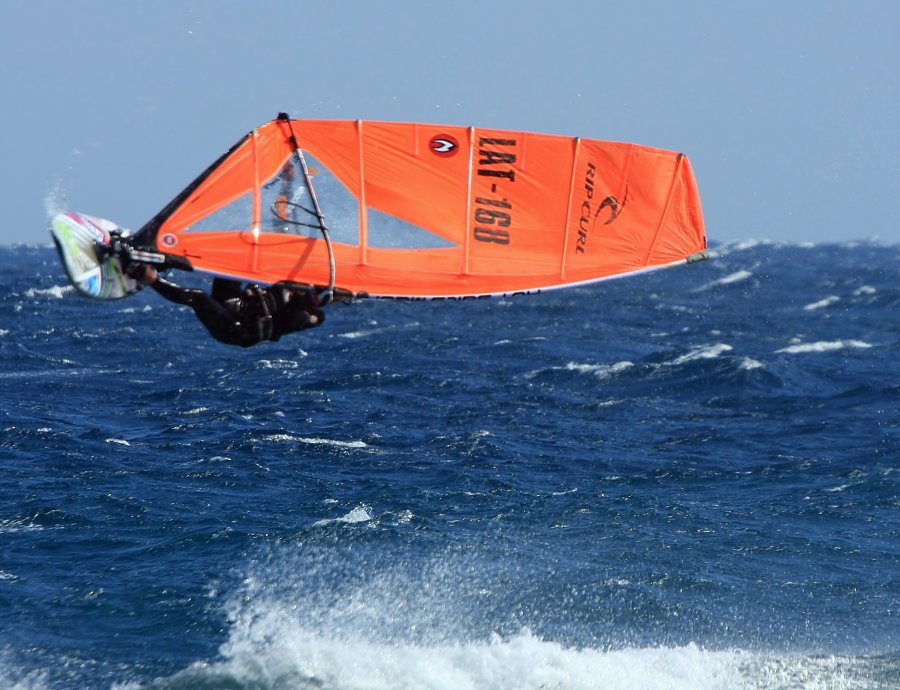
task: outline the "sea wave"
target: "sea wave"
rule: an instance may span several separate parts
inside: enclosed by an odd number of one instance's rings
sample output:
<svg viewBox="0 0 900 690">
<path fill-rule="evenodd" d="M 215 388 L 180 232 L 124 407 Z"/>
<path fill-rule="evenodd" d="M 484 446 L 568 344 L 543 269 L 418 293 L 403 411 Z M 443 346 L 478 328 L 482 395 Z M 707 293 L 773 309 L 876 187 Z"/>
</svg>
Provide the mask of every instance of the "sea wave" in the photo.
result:
<svg viewBox="0 0 900 690">
<path fill-rule="evenodd" d="M 684 354 L 667 363 L 670 365 L 677 366 L 698 360 L 715 359 L 733 350 L 733 346 L 725 343 L 717 343 L 710 345 L 704 345 L 696 347 Z"/>
<path fill-rule="evenodd" d="M 606 379 L 633 367 L 635 363 L 628 361 L 621 361 L 610 365 L 592 364 L 580 364 L 573 362 L 568 363 L 564 369 L 581 373 L 591 374 L 601 379 Z"/>
<path fill-rule="evenodd" d="M 840 301 L 840 297 L 834 295 L 830 295 L 813 303 L 808 304 L 803 307 L 804 310 L 809 311 L 825 308 L 830 306 Z"/>
<path fill-rule="evenodd" d="M 550 690 L 796 690 L 855 690 L 890 690 L 900 666 L 898 659 L 794 654 L 762 654 L 739 649 L 709 650 L 692 643 L 682 646 L 609 649 L 567 647 L 551 640 L 542 640 L 527 630 L 506 639 L 496 634 L 486 641 L 437 645 L 377 644 L 358 638 L 323 634 L 286 621 L 283 611 L 258 619 L 260 626 L 273 626 L 271 631 L 246 631 L 254 636 L 232 639 L 222 648 L 223 659 L 211 663 L 199 662 L 173 675 L 144 685 L 130 683 L 113 685 L 113 690 L 284 690 Z M 21 685 L 15 690 L 43 690 L 42 685 Z"/>
<path fill-rule="evenodd" d="M 853 339 L 845 339 L 847 340 L 825 341 L 821 341 L 810 343 L 799 343 L 782 348 L 775 351 L 777 353 L 795 354 L 808 353 L 821 353 L 832 352 L 845 349 L 865 349 L 872 348 L 873 345 L 864 341 Z"/>
<path fill-rule="evenodd" d="M 30 288 L 26 290 L 24 294 L 27 298 L 31 299 L 49 297 L 56 299 L 61 299 L 74 292 L 75 288 L 69 284 L 63 285 L 55 285 L 48 288 Z"/>
<path fill-rule="evenodd" d="M 696 289 L 695 292 L 702 292 L 711 288 L 743 282 L 753 277 L 754 274 L 750 270 L 740 269 L 718 279 L 708 283 Z"/>
<path fill-rule="evenodd" d="M 10 660 L 10 654 L 0 654 L 0 688 L 7 690 L 53 690 L 49 684 L 47 673 L 43 671 L 22 671 L 15 663 Z"/>
<path fill-rule="evenodd" d="M 331 519 L 323 519 L 315 522 L 313 526 L 321 526 L 336 523 L 355 524 L 372 521 L 374 518 L 370 506 L 364 505 L 358 505 L 342 517 Z"/>
</svg>

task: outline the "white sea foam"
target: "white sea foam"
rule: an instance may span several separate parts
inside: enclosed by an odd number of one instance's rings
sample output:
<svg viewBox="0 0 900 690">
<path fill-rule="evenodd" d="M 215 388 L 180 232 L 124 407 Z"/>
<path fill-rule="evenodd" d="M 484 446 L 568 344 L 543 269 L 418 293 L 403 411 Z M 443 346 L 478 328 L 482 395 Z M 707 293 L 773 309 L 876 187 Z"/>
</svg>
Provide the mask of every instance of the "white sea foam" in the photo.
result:
<svg viewBox="0 0 900 690">
<path fill-rule="evenodd" d="M 75 288 L 70 285 L 62 285 L 58 286 L 53 286 L 49 288 L 31 288 L 25 291 L 25 296 L 31 299 L 38 297 L 50 297 L 60 299 L 69 293 L 74 292 Z"/>
<path fill-rule="evenodd" d="M 404 326 L 387 327 L 381 326 L 377 321 L 373 320 L 368 322 L 369 328 L 365 328 L 337 334 L 337 337 L 352 339 L 358 339 L 382 333 L 397 328 L 407 328 L 412 326 L 409 323 Z"/>
<path fill-rule="evenodd" d="M 582 373 L 591 374 L 601 379 L 607 379 L 634 366 L 633 362 L 627 361 L 621 361 L 610 365 L 596 364 L 581 364 L 570 362 L 565 366 L 566 370 Z"/>
<path fill-rule="evenodd" d="M 14 664 L 9 661 L 6 655 L 0 655 L 0 687 L 4 690 L 47 690 L 51 687 L 48 685 L 46 672 L 41 671 L 29 672 L 17 670 Z"/>
<path fill-rule="evenodd" d="M 532 690 L 547 688 L 574 690 L 602 688 L 610 690 L 708 690 L 743 687 L 740 666 L 747 656 L 744 652 L 704 650 L 693 644 L 677 647 L 626 648 L 615 650 L 570 647 L 551 640 L 544 640 L 527 630 L 511 636 L 493 635 L 485 639 L 454 642 L 378 640 L 378 616 L 392 617 L 396 610 L 384 611 L 375 591 L 347 602 L 361 621 L 358 629 L 338 625 L 324 629 L 311 621 L 317 614 L 294 601 L 274 601 L 255 589 L 259 584 L 254 581 L 232 618 L 230 637 L 220 650 L 223 662 L 194 664 L 169 680 L 174 687 L 234 685 L 239 687 L 280 688 L 320 687 L 347 690 Z M 404 603 L 414 616 L 429 616 L 431 612 L 414 610 L 417 602 L 394 602 L 402 611 Z"/>
<path fill-rule="evenodd" d="M 716 344 L 700 346 L 683 355 L 679 356 L 668 364 L 675 366 L 694 361 L 705 359 L 714 359 L 725 353 L 730 352 L 733 348 L 732 346 L 724 343 L 716 343 Z"/>
<path fill-rule="evenodd" d="M 381 326 L 377 321 L 373 320 L 368 323 L 371 328 L 352 331 L 337 334 L 337 337 L 351 339 L 358 339 L 391 331 L 406 330 L 419 328 L 421 324 L 416 321 L 401 324 L 386 326 Z"/>
<path fill-rule="evenodd" d="M 602 688 L 609 690 L 815 690 L 889 688 L 860 682 L 871 678 L 867 658 L 791 654 L 757 653 L 733 649 L 707 649 L 691 642 L 682 646 L 571 646 L 533 633 L 525 627 L 515 634 L 470 633 L 473 618 L 466 607 L 472 593 L 494 581 L 478 577 L 479 565 L 455 552 L 451 558 L 412 569 L 381 570 L 365 573 L 364 581 L 344 587 L 342 573 L 352 562 L 336 567 L 333 552 L 301 544 L 277 550 L 265 563 L 259 562 L 226 604 L 230 632 L 215 661 L 198 661 L 172 676 L 152 682 L 150 688 L 229 687 L 274 690 L 281 688 L 328 688 L 335 690 L 576 690 Z M 372 520 L 370 507 L 361 504 L 336 521 L 359 522 Z M 626 578 L 605 579 L 605 586 L 627 587 L 633 584 Z M 140 684 L 113 684 L 114 690 L 139 690 Z"/>
<path fill-rule="evenodd" d="M 323 519 L 315 522 L 313 526 L 321 526 L 335 523 L 356 524 L 373 520 L 373 516 L 370 507 L 366 505 L 358 505 L 342 517 L 331 519 Z"/>
<path fill-rule="evenodd" d="M 41 526 L 21 519 L 5 519 L 0 521 L 0 534 L 7 534 L 34 530 L 39 531 L 43 529 Z"/>
<path fill-rule="evenodd" d="M 808 311 L 820 309 L 830 306 L 840 301 L 838 296 L 831 295 L 816 302 L 805 305 L 803 309 Z"/>
<path fill-rule="evenodd" d="M 355 449 L 361 449 L 370 447 L 365 442 L 357 440 L 355 441 L 343 441 L 331 439 L 314 437 L 299 437 L 297 440 L 310 445 L 328 445 L 340 448 Z"/>
<path fill-rule="evenodd" d="M 813 343 L 799 343 L 774 351 L 778 353 L 796 354 L 801 353 L 820 353 L 831 352 L 846 349 L 866 349 L 874 346 L 864 341 L 849 339 L 846 340 L 830 341 L 821 341 Z"/>
<path fill-rule="evenodd" d="M 853 296 L 872 295 L 877 294 L 877 289 L 871 286 L 866 285 L 858 288 L 853 292 Z"/>
<path fill-rule="evenodd" d="M 275 434 L 269 434 L 262 436 L 260 440 L 266 442 L 271 442 L 280 443 L 285 442 L 300 441 L 300 438 L 289 434 L 281 433 Z"/>
<path fill-rule="evenodd" d="M 772 240 L 760 239 L 754 239 L 750 239 L 742 240 L 726 246 L 725 249 L 729 251 L 742 251 L 755 248 L 761 246 L 773 246 L 776 244 Z"/>
<path fill-rule="evenodd" d="M 272 611 L 258 618 L 255 625 L 232 637 L 222 648 L 223 662 L 197 663 L 152 687 L 251 687 L 269 690 L 280 688 L 328 688 L 336 690 L 613 690 L 840 690 L 886 690 L 890 686 L 869 681 L 869 664 L 864 657 L 760 654 L 739 650 L 707 650 L 695 645 L 615 649 L 573 648 L 541 639 L 527 631 L 509 638 L 494 637 L 482 642 L 431 645 L 379 644 L 360 638 L 325 635 L 290 622 L 292 617 L 287 611 Z M 44 684 L 18 684 L 13 690 L 42 690 Z M 137 684 L 116 685 L 112 690 L 140 690 Z"/>
<path fill-rule="evenodd" d="M 260 368 L 267 369 L 296 369 L 300 366 L 298 362 L 294 360 L 277 359 L 275 360 L 260 359 L 257 363 Z"/>
<path fill-rule="evenodd" d="M 303 443 L 309 445 L 324 445 L 344 449 L 366 449 L 370 448 L 365 442 L 357 440 L 351 441 L 345 441 L 316 437 L 307 437 L 295 435 L 288 433 L 273 433 L 261 436 L 258 440 L 271 443 Z"/>
<path fill-rule="evenodd" d="M 728 285 L 745 281 L 752 277 L 753 273 L 747 270 L 739 270 L 735 272 L 706 284 L 696 290 L 696 292 L 704 291 L 714 287 Z"/>
<path fill-rule="evenodd" d="M 355 339 L 365 337 L 373 334 L 378 331 L 372 330 L 368 331 L 352 331 L 344 333 L 337 334 L 337 337 L 340 337 L 350 339 Z"/>
</svg>

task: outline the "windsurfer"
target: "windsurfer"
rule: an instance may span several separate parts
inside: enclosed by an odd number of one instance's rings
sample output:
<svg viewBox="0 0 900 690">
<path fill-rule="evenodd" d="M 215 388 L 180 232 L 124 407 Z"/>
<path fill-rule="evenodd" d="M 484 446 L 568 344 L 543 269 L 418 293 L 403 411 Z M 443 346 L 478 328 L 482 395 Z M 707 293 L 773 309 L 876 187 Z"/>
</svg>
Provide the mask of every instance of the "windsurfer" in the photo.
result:
<svg viewBox="0 0 900 690">
<path fill-rule="evenodd" d="M 136 280 L 149 286 L 166 299 L 175 303 L 190 306 L 212 336 L 223 343 L 247 347 L 266 341 L 276 341 L 283 335 L 321 325 L 325 317 L 315 293 L 277 284 L 267 288 L 251 285 L 242 289 L 240 282 L 221 278 L 214 278 L 210 295 L 199 289 L 183 287 L 162 278 L 151 265 L 133 262 L 126 267 L 126 273 Z"/>
</svg>

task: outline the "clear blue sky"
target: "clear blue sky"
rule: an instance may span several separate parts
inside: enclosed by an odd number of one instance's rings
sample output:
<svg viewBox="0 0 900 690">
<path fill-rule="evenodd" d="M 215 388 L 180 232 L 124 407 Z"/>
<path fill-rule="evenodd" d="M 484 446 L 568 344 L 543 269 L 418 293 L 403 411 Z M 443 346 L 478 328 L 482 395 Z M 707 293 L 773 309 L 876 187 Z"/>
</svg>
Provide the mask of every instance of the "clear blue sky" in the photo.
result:
<svg viewBox="0 0 900 690">
<path fill-rule="evenodd" d="M 303 1 L 186 0 L 169 2 L 122 0 L 11 0 L 0 5 L 0 68 L 4 218 L 0 228 L 0 243 L 48 243 L 47 208 L 87 212 L 137 229 L 246 131 L 284 111 L 295 117 L 428 121 L 538 131 L 634 142 L 686 152 L 692 161 L 699 182 L 710 240 L 726 242 L 752 238 L 806 242 L 879 238 L 900 243 L 900 2 L 760 1 L 449 0 Z"/>
</svg>

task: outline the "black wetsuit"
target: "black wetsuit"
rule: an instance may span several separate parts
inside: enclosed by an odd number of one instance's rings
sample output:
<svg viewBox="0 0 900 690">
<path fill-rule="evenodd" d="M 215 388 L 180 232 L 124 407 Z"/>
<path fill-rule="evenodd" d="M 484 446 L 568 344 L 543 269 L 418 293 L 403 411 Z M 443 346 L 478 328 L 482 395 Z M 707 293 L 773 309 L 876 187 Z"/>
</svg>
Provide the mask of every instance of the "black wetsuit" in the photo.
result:
<svg viewBox="0 0 900 690">
<path fill-rule="evenodd" d="M 245 347 L 266 341 L 277 341 L 282 335 L 320 325 L 324 320 L 324 314 L 314 293 L 275 285 L 269 288 L 250 286 L 242 290 L 239 282 L 215 278 L 211 295 L 199 289 L 185 288 L 158 277 L 150 286 L 166 299 L 179 304 L 190 306 L 212 336 L 223 343 Z M 318 318 L 317 323 L 311 323 L 311 314 Z"/>
</svg>

